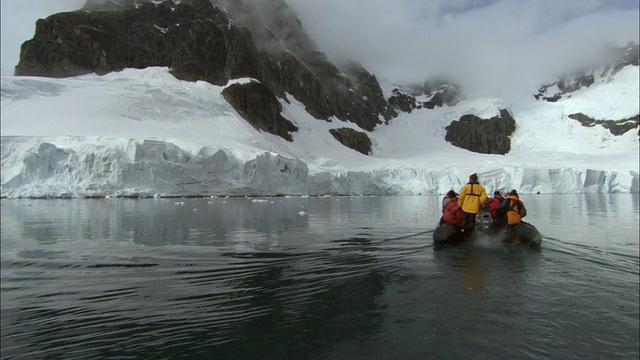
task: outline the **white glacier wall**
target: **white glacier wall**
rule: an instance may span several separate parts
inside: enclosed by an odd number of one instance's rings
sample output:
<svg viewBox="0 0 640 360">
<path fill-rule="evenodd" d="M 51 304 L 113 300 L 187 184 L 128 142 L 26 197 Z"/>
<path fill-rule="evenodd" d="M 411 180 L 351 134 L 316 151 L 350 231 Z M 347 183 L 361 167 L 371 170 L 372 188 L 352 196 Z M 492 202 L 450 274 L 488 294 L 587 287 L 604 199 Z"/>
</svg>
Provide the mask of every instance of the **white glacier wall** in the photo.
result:
<svg viewBox="0 0 640 360">
<path fill-rule="evenodd" d="M 459 189 L 466 181 L 467 175 L 452 167 L 433 169 L 411 167 L 358 171 L 321 171 L 312 174 L 304 161 L 266 152 L 245 162 L 224 149 L 204 148 L 196 153 L 189 152 L 172 143 L 154 140 L 93 139 L 69 138 L 2 137 L 1 144 L 2 160 L 1 197 L 87 197 L 120 196 L 146 197 L 157 196 L 215 196 L 234 195 L 238 196 L 315 195 L 392 195 L 441 194 L 451 189 Z M 517 189 L 522 193 L 592 193 L 639 192 L 638 172 L 621 170 L 570 169 L 528 167 L 506 167 L 478 171 L 481 182 L 488 191 Z"/>
<path fill-rule="evenodd" d="M 586 128 L 566 115 L 580 111 L 599 119 L 621 119 L 636 115 L 640 110 L 640 87 L 638 67 L 628 67 L 618 73 L 615 79 L 575 93 L 571 97 L 555 103 L 535 101 L 532 96 L 520 101 L 489 98 L 466 100 L 454 106 L 403 114 L 370 132 L 360 129 L 354 124 L 337 120 L 325 121 L 314 118 L 291 96 L 281 100 L 283 115 L 298 127 L 291 142 L 253 128 L 221 97 L 222 87 L 202 82 L 188 82 L 175 79 L 166 68 L 128 69 L 102 76 L 91 75 L 62 79 L 27 77 L 2 77 L 0 104 L 1 125 L 0 147 L 1 167 L 0 196 L 9 198 L 24 197 L 47 197 L 267 195 L 377 195 L 442 194 L 451 189 L 460 190 L 471 173 L 478 173 L 487 191 L 516 189 L 523 193 L 587 193 L 638 192 L 639 153 L 640 147 L 637 129 L 616 137 L 600 126 Z M 517 129 L 511 137 L 511 151 L 506 155 L 477 154 L 453 146 L 444 140 L 445 127 L 467 113 L 490 118 L 506 107 L 516 119 Z M 367 156 L 343 146 L 328 131 L 342 127 L 350 127 L 366 133 L 373 142 L 372 154 Z"/>
</svg>

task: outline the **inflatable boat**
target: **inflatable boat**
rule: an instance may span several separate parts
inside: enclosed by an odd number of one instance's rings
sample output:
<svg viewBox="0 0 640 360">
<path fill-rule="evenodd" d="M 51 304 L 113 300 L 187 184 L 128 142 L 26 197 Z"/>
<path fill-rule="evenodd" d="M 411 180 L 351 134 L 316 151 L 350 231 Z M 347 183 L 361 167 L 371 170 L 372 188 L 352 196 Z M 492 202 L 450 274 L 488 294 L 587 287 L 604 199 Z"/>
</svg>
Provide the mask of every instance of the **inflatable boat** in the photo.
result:
<svg viewBox="0 0 640 360">
<path fill-rule="evenodd" d="M 500 222 L 496 222 L 492 215 L 487 212 L 481 212 L 476 219 L 476 229 L 472 232 L 465 232 L 461 226 L 449 223 L 442 223 L 437 226 L 433 234 L 433 241 L 437 244 L 456 244 L 467 240 L 471 240 L 473 234 L 479 232 L 500 239 L 506 243 L 521 244 L 532 247 L 540 246 L 542 237 L 540 233 L 534 225 L 524 222 L 514 226 L 506 226 L 506 224 Z"/>
</svg>

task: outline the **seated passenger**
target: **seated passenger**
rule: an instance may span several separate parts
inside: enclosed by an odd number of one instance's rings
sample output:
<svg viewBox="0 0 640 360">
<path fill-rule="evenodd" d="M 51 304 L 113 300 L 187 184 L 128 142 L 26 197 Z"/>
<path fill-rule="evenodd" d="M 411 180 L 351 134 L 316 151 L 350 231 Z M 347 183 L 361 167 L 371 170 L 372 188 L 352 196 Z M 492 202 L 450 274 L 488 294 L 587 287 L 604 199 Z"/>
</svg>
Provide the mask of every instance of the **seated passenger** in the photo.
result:
<svg viewBox="0 0 640 360">
<path fill-rule="evenodd" d="M 507 224 L 511 227 L 522 223 L 522 218 L 527 215 L 527 211 L 525 206 L 523 202 L 519 198 L 517 191 L 514 188 L 509 194 L 506 200 L 500 205 L 496 211 L 497 214 L 502 216 L 506 215 Z"/>
<path fill-rule="evenodd" d="M 488 210 L 492 215 L 496 215 L 496 210 L 500 204 L 504 201 L 504 197 L 501 195 L 499 191 L 494 191 L 494 197 L 492 198 L 488 198 L 486 203 L 488 206 Z"/>
<path fill-rule="evenodd" d="M 458 203 L 458 198 L 456 193 L 455 196 L 447 202 L 443 210 L 443 215 L 440 223 L 449 223 L 461 226 L 463 225 L 463 212 Z"/>
<path fill-rule="evenodd" d="M 442 201 L 442 211 L 444 212 L 445 207 L 449 201 L 453 198 L 456 198 L 456 202 L 459 195 L 453 190 L 449 190 L 445 196 Z"/>
</svg>

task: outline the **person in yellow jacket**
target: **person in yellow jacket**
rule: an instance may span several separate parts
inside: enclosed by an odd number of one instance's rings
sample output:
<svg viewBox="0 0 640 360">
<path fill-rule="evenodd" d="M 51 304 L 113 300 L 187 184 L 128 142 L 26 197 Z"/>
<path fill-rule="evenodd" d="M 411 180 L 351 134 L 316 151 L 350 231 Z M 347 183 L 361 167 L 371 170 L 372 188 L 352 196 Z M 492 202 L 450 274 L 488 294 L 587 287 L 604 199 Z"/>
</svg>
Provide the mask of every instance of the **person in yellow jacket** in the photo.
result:
<svg viewBox="0 0 640 360">
<path fill-rule="evenodd" d="M 460 190 L 458 201 L 463 213 L 463 227 L 465 231 L 469 232 L 474 230 L 476 225 L 476 216 L 480 211 L 481 207 L 487 202 L 487 195 L 485 190 L 478 182 L 478 175 L 475 173 L 469 176 L 469 182 Z"/>
</svg>

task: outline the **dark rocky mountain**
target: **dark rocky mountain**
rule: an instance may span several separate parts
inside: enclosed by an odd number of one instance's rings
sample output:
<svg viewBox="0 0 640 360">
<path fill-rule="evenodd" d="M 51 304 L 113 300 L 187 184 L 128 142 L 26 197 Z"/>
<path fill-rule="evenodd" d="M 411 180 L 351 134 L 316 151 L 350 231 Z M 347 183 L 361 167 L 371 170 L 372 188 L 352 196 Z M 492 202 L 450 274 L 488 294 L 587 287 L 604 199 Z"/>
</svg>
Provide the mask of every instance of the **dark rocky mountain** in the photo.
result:
<svg viewBox="0 0 640 360">
<path fill-rule="evenodd" d="M 216 85 L 226 85 L 233 79 L 250 78 L 255 80 L 235 82 L 223 91 L 224 98 L 255 128 L 275 134 L 289 141 L 298 127 L 281 115 L 280 98 L 290 102 L 290 96 L 303 103 L 309 113 L 318 119 L 350 121 L 358 125 L 363 132 L 344 127 L 330 132 L 339 143 L 364 154 L 371 153 L 371 142 L 366 133 L 404 112 L 457 104 L 460 100 L 460 88 L 442 81 L 428 81 L 421 85 L 394 89 L 391 97 L 386 100 L 375 76 L 357 63 L 337 69 L 307 34 L 297 16 L 284 0 L 163 0 L 88 0 L 81 10 L 56 14 L 37 21 L 35 36 L 23 44 L 15 74 L 55 77 L 67 77 L 91 73 L 102 74 L 127 68 L 168 67 L 175 77 L 189 81 L 203 80 Z M 465 115 L 447 127 L 446 140 L 456 146 L 480 153 L 505 154 L 510 150 L 510 136 L 515 129 L 515 119 L 504 109 L 500 116 L 492 119 L 481 119 L 473 115 Z M 615 61 L 600 70 L 575 74 L 540 88 L 536 98 L 540 100 L 556 101 L 579 89 L 611 76 L 628 64 L 638 64 L 638 45 L 614 51 Z M 630 119 L 614 126 L 607 120 L 585 120 L 585 115 L 577 120 L 588 126 L 608 124 L 612 132 L 627 129 Z"/>
<path fill-rule="evenodd" d="M 258 96 L 271 104 L 275 98 L 286 99 L 287 93 L 304 104 L 308 112 L 318 118 L 328 120 L 332 118 L 353 122 L 365 130 L 372 130 L 384 120 L 398 115 L 386 102 L 374 75 L 361 68 L 354 71 L 355 83 L 330 63 L 305 34 L 294 12 L 282 1 L 214 1 L 218 6 L 207 0 L 149 2 L 137 0 L 89 0 L 82 10 L 57 14 L 38 20 L 34 38 L 24 43 L 15 74 L 57 77 L 75 76 L 92 72 L 102 74 L 127 68 L 142 68 L 153 66 L 169 67 L 173 75 L 182 80 L 203 80 L 222 86 L 232 79 L 247 77 L 258 80 L 262 85 L 257 96 L 256 84 L 237 84 L 228 99 L 236 99 L 231 103 L 254 127 L 273 132 L 289 140 L 295 127 L 280 115 L 275 115 L 271 106 L 246 108 L 251 104 L 241 98 Z M 272 126 L 264 126 L 268 123 L 280 124 Z M 261 117 L 261 123 L 254 122 Z M 263 109 L 265 113 L 255 113 Z"/>
</svg>

